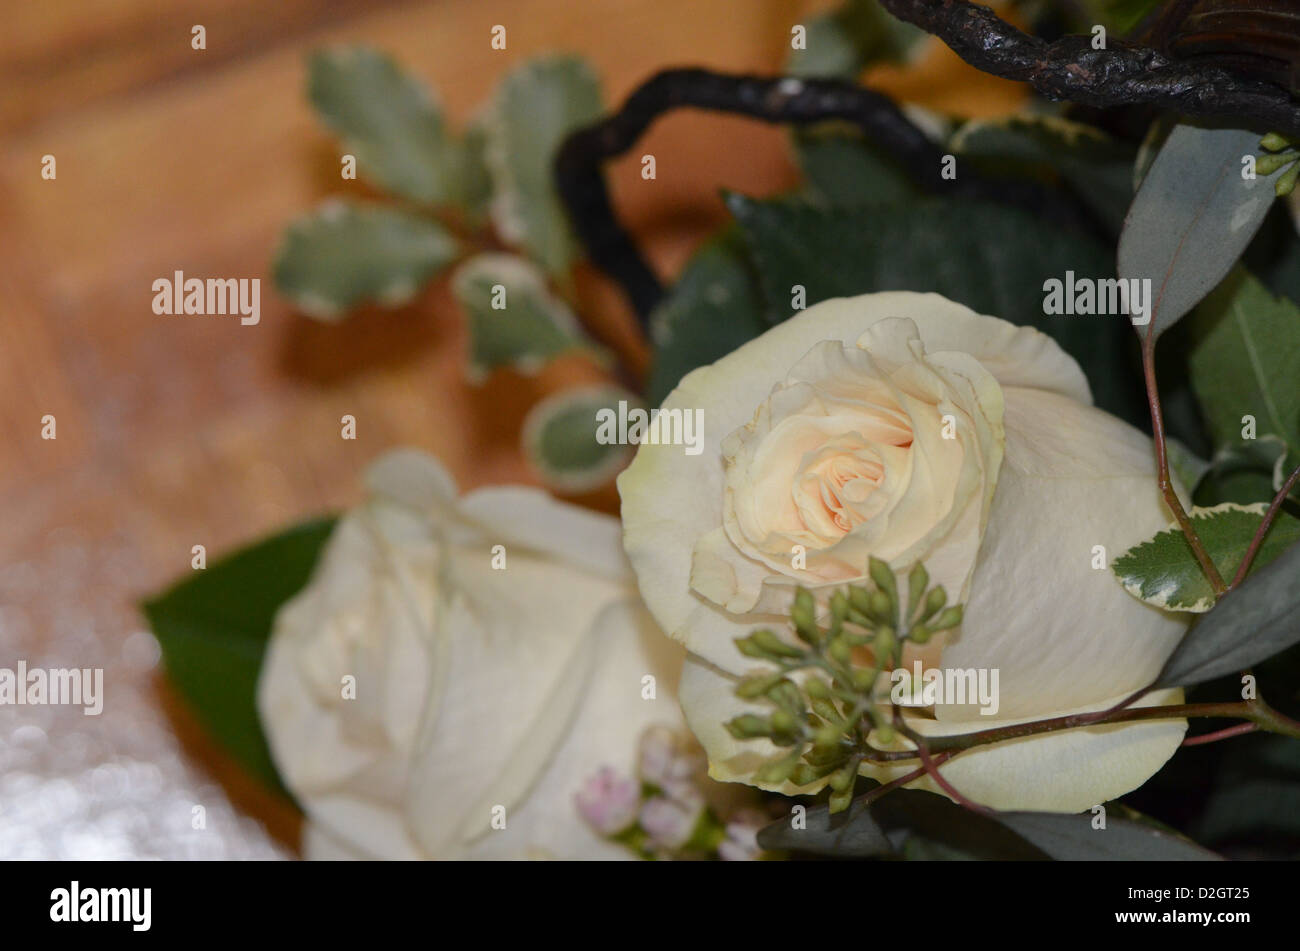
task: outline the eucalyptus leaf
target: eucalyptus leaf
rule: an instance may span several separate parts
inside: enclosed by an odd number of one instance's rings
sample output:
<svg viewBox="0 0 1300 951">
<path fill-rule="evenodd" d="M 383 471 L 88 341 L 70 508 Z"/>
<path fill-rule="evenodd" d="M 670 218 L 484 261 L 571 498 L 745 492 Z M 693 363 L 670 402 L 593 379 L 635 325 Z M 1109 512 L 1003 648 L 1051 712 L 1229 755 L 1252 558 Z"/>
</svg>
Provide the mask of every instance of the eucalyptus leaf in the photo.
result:
<svg viewBox="0 0 1300 951">
<path fill-rule="evenodd" d="M 1247 450 L 1261 437 L 1273 436 L 1292 448 L 1300 444 L 1300 323 L 1300 306 L 1288 298 L 1274 296 L 1256 279 L 1241 269 L 1206 299 L 1193 318 L 1194 343 L 1189 357 L 1190 379 L 1218 452 Z M 1293 450 L 1289 459 L 1277 464 L 1276 485 L 1282 482 L 1277 477 L 1296 456 Z M 1250 434 L 1248 416 L 1254 419 L 1254 439 L 1244 438 Z"/>
<path fill-rule="evenodd" d="M 737 229 L 733 226 L 701 247 L 688 262 L 677 282 L 651 314 L 649 325 L 654 351 L 648 388 L 648 403 L 657 407 L 687 372 L 724 356 L 768 329 L 763 317 L 763 303 L 756 276 L 745 254 Z"/>
<path fill-rule="evenodd" d="M 391 308 L 410 302 L 423 286 L 459 255 L 459 247 L 454 237 L 438 222 L 400 209 L 332 200 L 289 225 L 273 264 L 276 287 L 303 312 L 322 321 L 337 321 L 350 309 L 369 300 Z"/>
<path fill-rule="evenodd" d="M 356 155 L 359 172 L 369 180 L 402 197 L 429 204 L 446 201 L 453 195 L 452 157 L 441 111 L 425 85 L 405 72 L 386 54 L 363 47 L 341 47 L 314 52 L 308 63 L 308 97 L 328 125 L 343 139 L 346 150 Z"/>
<path fill-rule="evenodd" d="M 1087 813 L 1078 815 L 1036 812 L 1004 812 L 996 814 L 997 820 L 1055 859 L 1063 861 L 1103 861 L 1126 860 L 1171 861 L 1220 861 L 1221 857 L 1185 838 L 1154 826 L 1115 816 L 1107 816 L 1104 828 L 1093 828 L 1094 815 Z"/>
<path fill-rule="evenodd" d="M 552 358 L 570 350 L 584 350 L 600 362 L 606 359 L 605 352 L 587 339 L 570 308 L 550 291 L 541 272 L 526 259 L 511 254 L 486 252 L 469 259 L 457 269 L 452 280 L 452 290 L 467 318 L 470 341 L 468 372 L 472 379 L 481 379 L 495 368 L 508 366 L 526 374 L 535 374 Z"/>
<path fill-rule="evenodd" d="M 841 858 L 887 857 L 901 853 L 905 858 L 949 858 L 1015 860 L 1214 860 L 1219 857 L 1169 830 L 1115 814 L 1123 807 L 1110 808 L 1104 829 L 1093 828 L 1093 814 L 1076 815 L 1030 812 L 996 812 L 980 816 L 934 793 L 907 789 L 890 792 L 866 809 L 856 800 L 847 811 L 831 816 L 826 806 L 807 809 L 803 828 L 796 828 L 790 819 L 780 819 L 761 830 L 757 839 L 764 849 L 796 851 Z"/>
<path fill-rule="evenodd" d="M 1125 220 L 1118 251 L 1118 271 L 1121 279 L 1150 281 L 1152 309 L 1149 325 L 1138 329 L 1154 340 L 1191 310 L 1227 275 L 1261 226 L 1274 200 L 1274 174 L 1245 178 L 1243 160 L 1259 151 L 1259 134 L 1248 131 L 1203 128 L 1181 124 L 1171 132 L 1146 175 Z"/>
<path fill-rule="evenodd" d="M 1172 437 L 1166 437 L 1166 451 L 1171 469 L 1175 477 L 1189 495 L 1194 494 L 1207 473 L 1212 469 L 1212 462 L 1201 458 L 1197 455 L 1181 441 Z"/>
<path fill-rule="evenodd" d="M 1130 549 L 1112 563 L 1112 570 L 1130 593 L 1142 600 L 1164 609 L 1200 613 L 1207 612 L 1214 606 L 1215 596 L 1181 530 L 1175 525 Z M 1263 518 L 1268 506 L 1262 503 L 1246 507 L 1229 502 L 1207 509 L 1194 509 L 1189 513 L 1197 534 L 1222 577 L 1230 578 L 1234 576 Z M 1300 519 L 1280 511 L 1252 563 L 1252 572 L 1259 570 L 1300 540 Z"/>
<path fill-rule="evenodd" d="M 1238 587 L 1228 593 L 1188 631 L 1166 663 L 1156 682 L 1156 687 L 1189 686 L 1249 668 L 1300 641 L 1300 625 L 1296 620 L 1300 605 L 1300 545 L 1292 545 L 1272 562 L 1252 574 Z"/>
<path fill-rule="evenodd" d="M 579 58 L 566 56 L 530 60 L 507 75 L 500 85 L 488 123 L 487 163 L 493 180 L 492 220 L 506 241 L 523 249 L 551 275 L 566 271 L 578 255 L 578 248 L 553 182 L 553 165 L 558 148 L 568 133 L 599 118 L 603 108 L 598 81 L 589 66 Z"/>
<path fill-rule="evenodd" d="M 726 201 L 741 227 L 763 290 L 768 320 L 781 321 L 791 314 L 793 288 L 804 287 L 808 306 L 825 299 L 886 290 L 935 291 L 980 312 L 1039 329 L 1051 336 L 1083 366 L 1098 406 L 1140 425 L 1147 414 L 1139 376 L 1135 373 L 1133 336 L 1126 316 L 1051 316 L 1044 313 L 1044 283 L 1051 279 L 1063 281 L 1069 273 L 1101 279 L 1114 273 L 1105 248 L 1092 239 L 1007 206 L 956 199 L 919 201 L 904 208 L 821 208 L 796 199 L 762 201 L 731 194 Z"/>
<path fill-rule="evenodd" d="M 492 183 L 486 160 L 487 132 L 485 122 L 481 120 L 469 123 L 461 137 L 453 143 L 454 186 L 452 196 L 455 202 L 463 211 L 469 224 L 475 227 L 479 226 L 487 220 L 492 192 Z"/>
<path fill-rule="evenodd" d="M 220 559 L 144 603 L 143 610 L 160 645 L 164 664 L 171 681 L 209 732 L 246 768 L 276 789 L 284 791 L 269 752 L 256 707 L 256 686 L 272 625 L 279 608 L 305 585 L 336 521 L 332 517 L 306 522 Z"/>
<path fill-rule="evenodd" d="M 602 429 L 603 417 L 619 419 L 621 402 L 628 411 L 641 408 L 640 402 L 635 396 L 616 386 L 598 384 L 561 391 L 539 402 L 529 413 L 524 422 L 523 441 L 526 456 L 549 487 L 560 492 L 574 494 L 592 491 L 608 483 L 630 460 L 634 447 L 630 442 L 602 438 L 610 433 L 610 428 Z M 616 422 L 611 434 L 617 434 Z"/>
</svg>

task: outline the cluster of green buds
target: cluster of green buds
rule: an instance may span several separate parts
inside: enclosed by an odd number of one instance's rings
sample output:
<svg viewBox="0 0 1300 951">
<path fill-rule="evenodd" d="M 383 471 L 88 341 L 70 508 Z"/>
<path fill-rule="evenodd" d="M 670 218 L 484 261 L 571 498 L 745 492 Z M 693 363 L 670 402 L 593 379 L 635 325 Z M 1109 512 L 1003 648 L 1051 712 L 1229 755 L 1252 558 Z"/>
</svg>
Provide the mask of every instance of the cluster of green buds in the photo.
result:
<svg viewBox="0 0 1300 951">
<path fill-rule="evenodd" d="M 1277 196 L 1287 196 L 1293 191 L 1300 176 L 1300 149 L 1296 149 L 1299 140 L 1276 133 L 1270 133 L 1261 140 L 1261 146 L 1267 154 L 1261 155 L 1256 162 L 1256 174 L 1266 176 L 1286 167 L 1286 171 L 1277 180 L 1275 188 Z"/>
<path fill-rule="evenodd" d="M 929 587 L 929 574 L 919 562 L 908 573 L 906 599 L 900 597 L 898 582 L 888 563 L 872 557 L 869 562 L 870 586 L 849 585 L 830 594 L 828 624 L 819 623 L 816 601 L 808 589 L 798 588 L 791 610 L 792 637 L 783 637 L 771 629 L 761 629 L 734 641 L 742 654 L 777 668 L 744 677 L 736 688 L 737 697 L 752 702 L 764 701 L 773 708 L 769 715 L 743 714 L 725 724 L 732 736 L 741 740 L 766 739 L 786 752 L 762 765 L 754 776 L 762 784 L 806 786 L 828 780 L 831 812 L 843 811 L 850 803 L 861 762 L 895 742 L 894 709 L 887 694 L 876 696 L 880 675 L 900 665 L 906 643 L 922 644 L 962 623 L 962 606 L 948 604 L 943 586 Z"/>
</svg>

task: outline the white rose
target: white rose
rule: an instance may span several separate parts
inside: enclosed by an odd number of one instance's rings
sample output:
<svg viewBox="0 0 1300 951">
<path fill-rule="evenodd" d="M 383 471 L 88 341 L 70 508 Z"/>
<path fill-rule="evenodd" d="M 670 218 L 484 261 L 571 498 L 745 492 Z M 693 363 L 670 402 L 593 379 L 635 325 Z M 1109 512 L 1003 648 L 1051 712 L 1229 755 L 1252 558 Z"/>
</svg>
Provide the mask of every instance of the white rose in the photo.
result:
<svg viewBox="0 0 1300 951">
<path fill-rule="evenodd" d="M 339 522 L 308 585 L 278 615 L 259 685 L 258 705 L 277 767 L 310 819 L 304 841 L 307 857 L 444 858 L 629 858 L 632 853 L 598 835 L 579 813 L 577 796 L 603 766 L 634 776 L 640 734 L 652 724 L 681 725 L 675 693 L 683 651 L 660 633 L 636 598 L 615 519 L 555 501 L 539 490 L 517 487 L 485 488 L 460 497 L 451 478 L 433 458 L 410 450 L 381 458 L 368 472 L 369 499 Z M 643 676 L 656 677 L 656 699 L 643 699 Z M 504 807 L 505 829 L 492 828 L 495 807 Z M 497 545 L 504 546 L 505 570 L 493 566 Z M 354 700 L 344 698 L 348 677 L 355 678 Z"/>
<path fill-rule="evenodd" d="M 1026 720 L 1107 708 L 1152 681 L 1184 631 L 1184 622 L 1129 597 L 1108 570 L 1093 570 L 1094 546 L 1102 545 L 1109 559 L 1167 526 L 1170 517 L 1156 488 L 1150 439 L 1094 407 L 1080 367 L 1045 334 L 985 316 L 936 295 L 895 292 L 822 302 L 682 380 L 663 407 L 703 410 L 704 452 L 694 457 L 671 445 L 643 445 L 619 481 L 626 544 L 644 599 L 661 627 L 690 650 L 680 691 L 688 722 L 708 752 L 714 779 L 751 782 L 755 767 L 778 752 L 768 741 L 737 741 L 722 726 L 739 713 L 764 710 L 734 697 L 734 679 L 754 668 L 732 642 L 757 627 L 782 624 L 797 585 L 824 595 L 847 582 L 863 582 L 869 554 L 904 572 L 919 560 L 966 614 L 960 629 L 904 656 L 930 667 L 998 669 L 1001 707 L 993 718 L 969 706 L 940 705 L 913 725 L 926 734 L 962 733 Z M 1078 811 L 1133 789 L 1155 772 L 1181 743 L 1186 721 L 1156 721 L 1069 731 L 1012 741 L 961 754 L 943 767 L 944 776 L 967 796 L 998 808 Z M 863 767 L 864 774 L 888 781 L 916 764 Z M 1143 704 L 1180 703 L 1180 690 L 1152 693 Z"/>
</svg>

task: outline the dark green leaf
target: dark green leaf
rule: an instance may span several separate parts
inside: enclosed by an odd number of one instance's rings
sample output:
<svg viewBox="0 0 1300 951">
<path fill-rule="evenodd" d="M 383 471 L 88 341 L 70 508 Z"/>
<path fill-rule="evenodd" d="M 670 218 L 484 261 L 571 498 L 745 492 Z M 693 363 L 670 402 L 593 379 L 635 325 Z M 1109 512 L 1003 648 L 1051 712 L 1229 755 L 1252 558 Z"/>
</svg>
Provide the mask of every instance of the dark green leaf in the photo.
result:
<svg viewBox="0 0 1300 951">
<path fill-rule="evenodd" d="M 648 403 L 657 407 L 687 372 L 716 360 L 767 330 L 760 292 L 736 230 L 731 228 L 700 248 L 690 260 L 676 284 L 651 315 L 650 328 L 655 350 L 648 389 Z"/>
<path fill-rule="evenodd" d="M 795 133 L 794 140 L 798 161 L 807 179 L 812 202 L 829 207 L 879 206 L 898 204 L 917 199 L 919 192 L 901 166 L 857 133 L 835 126 L 822 126 L 810 131 Z"/>
<path fill-rule="evenodd" d="M 1132 183 L 1134 156 L 1132 149 L 1091 126 L 1044 114 L 1025 113 L 1003 118 L 967 122 L 951 139 L 950 146 L 955 153 L 983 162 L 1005 175 L 1011 173 L 1027 176 L 1041 166 L 1057 172 L 1077 196 L 1091 208 L 1102 221 L 1118 232 L 1133 197 Z"/>
<path fill-rule="evenodd" d="M 1159 607 L 1176 611 L 1207 612 L 1214 606 L 1214 592 L 1200 568 L 1181 530 L 1175 526 L 1130 549 L 1114 561 L 1111 569 L 1132 595 Z M 1266 507 L 1263 503 L 1247 508 L 1232 504 L 1223 504 L 1210 509 L 1195 509 L 1190 513 L 1196 532 L 1223 578 L 1233 577 L 1262 520 Z M 1282 511 L 1272 525 L 1252 564 L 1252 572 L 1271 562 L 1300 540 L 1300 520 Z"/>
<path fill-rule="evenodd" d="M 274 787 L 283 789 L 273 765 L 256 709 L 256 686 L 264 653 L 276 613 L 306 583 L 336 521 L 331 517 L 307 522 L 227 556 L 146 602 L 142 608 L 161 646 L 164 663 L 171 680 L 209 732 L 249 770 Z"/>
<path fill-rule="evenodd" d="M 997 819 L 1056 860 L 1067 861 L 1155 860 L 1162 861 L 1218 861 L 1221 857 L 1182 837 L 1154 826 L 1111 815 L 1106 816 L 1105 828 L 1093 828 L 1094 815 L 1087 813 L 1078 815 L 1032 812 L 997 813 Z"/>
<path fill-rule="evenodd" d="M 1292 447 L 1300 444 L 1300 312 L 1300 306 L 1286 297 L 1276 297 L 1244 270 L 1239 270 L 1204 301 L 1191 322 L 1195 340 L 1189 359 L 1192 384 L 1219 453 L 1252 451 L 1252 443 L 1271 435 Z M 1278 474 L 1293 467 L 1297 457 L 1293 448 L 1289 459 L 1278 465 Z M 1255 440 L 1246 438 L 1247 415 L 1254 418 Z"/>
<path fill-rule="evenodd" d="M 902 209 L 818 208 L 796 200 L 761 201 L 730 194 L 728 204 L 742 228 L 761 281 L 769 317 L 778 321 L 790 315 L 793 286 L 804 286 L 808 305 L 830 298 L 887 290 L 934 291 L 984 313 L 1036 328 L 1052 336 L 1086 371 L 1098 406 L 1138 424 L 1147 416 L 1139 378 L 1131 364 L 1133 341 L 1127 316 L 1049 316 L 1044 313 L 1044 283 L 1051 278 L 1063 282 L 1071 271 L 1079 277 L 1104 278 L 1113 275 L 1108 254 L 1100 244 L 1011 207 L 958 200 L 928 200 Z"/>
<path fill-rule="evenodd" d="M 337 321 L 351 308 L 370 300 L 392 308 L 410 301 L 416 293 L 458 254 L 457 241 L 437 222 L 399 209 L 331 201 L 289 226 L 272 268 L 279 289 L 303 312 L 322 321 Z"/>
<path fill-rule="evenodd" d="M 359 172 L 368 179 L 398 195 L 423 203 L 443 202 L 451 198 L 453 170 L 441 112 L 424 85 L 406 73 L 387 55 L 367 48 L 343 47 L 314 53 L 309 60 L 308 98 L 333 130 L 343 138 L 346 150 L 356 155 Z"/>
</svg>

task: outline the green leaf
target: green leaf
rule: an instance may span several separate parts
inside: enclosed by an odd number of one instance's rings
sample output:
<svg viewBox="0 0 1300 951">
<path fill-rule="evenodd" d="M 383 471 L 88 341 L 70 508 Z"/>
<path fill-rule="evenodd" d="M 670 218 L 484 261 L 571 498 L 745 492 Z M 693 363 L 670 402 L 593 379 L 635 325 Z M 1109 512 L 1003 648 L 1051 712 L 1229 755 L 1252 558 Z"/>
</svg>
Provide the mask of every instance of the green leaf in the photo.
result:
<svg viewBox="0 0 1300 951">
<path fill-rule="evenodd" d="M 791 312 L 792 286 L 804 286 L 809 306 L 823 299 L 887 290 L 936 291 L 979 312 L 1037 328 L 1053 337 L 1086 371 L 1098 406 L 1138 424 L 1147 416 L 1140 378 L 1132 366 L 1134 344 L 1126 316 L 1045 316 L 1043 284 L 1049 279 L 1064 280 L 1070 270 L 1081 276 L 1104 278 L 1112 273 L 1107 252 L 1099 243 L 1011 207 L 963 200 L 925 200 L 902 209 L 818 208 L 797 200 L 760 201 L 733 194 L 726 201 L 740 224 L 762 285 L 769 319 L 784 320 Z"/>
<path fill-rule="evenodd" d="M 1244 416 L 1255 417 L 1255 437 L 1275 436 L 1290 447 L 1300 446 L 1300 386 L 1300 306 L 1286 297 L 1276 297 L 1244 270 L 1239 270 L 1204 302 L 1191 322 L 1195 338 L 1189 361 L 1192 385 L 1218 451 L 1245 450 L 1253 440 L 1243 439 Z M 1293 448 L 1288 459 L 1278 464 L 1277 474 L 1294 467 L 1296 456 Z"/>
<path fill-rule="evenodd" d="M 1181 530 L 1175 525 L 1127 551 L 1113 562 L 1112 569 L 1130 594 L 1163 609 L 1201 613 L 1209 611 L 1215 604 L 1214 592 L 1205 578 Z M 1246 508 L 1230 502 L 1206 509 L 1193 509 L 1190 515 L 1195 529 L 1221 576 L 1226 579 L 1234 576 L 1267 509 L 1263 502 Z M 1284 512 L 1279 512 L 1253 562 L 1251 572 L 1257 571 L 1300 540 L 1300 520 Z"/>
<path fill-rule="evenodd" d="M 1134 157 L 1132 148 L 1117 141 L 1094 127 L 1046 114 L 1025 113 L 1008 117 L 966 122 L 950 141 L 950 148 L 957 154 L 980 161 L 1002 175 L 1016 174 L 1024 178 L 1039 168 L 1047 168 L 1059 175 L 1069 187 L 1104 222 L 1118 232 L 1133 197 L 1132 181 Z"/>
<path fill-rule="evenodd" d="M 460 249 L 454 237 L 438 222 L 404 211 L 376 205 L 362 205 L 334 200 L 290 224 L 274 260 L 273 272 L 276 285 L 302 312 L 322 321 L 335 322 L 350 309 L 370 300 L 387 307 L 397 307 L 411 301 L 421 288 L 456 257 Z"/>
<path fill-rule="evenodd" d="M 1197 491 L 1197 504 L 1204 504 L 1203 499 L 1212 498 L 1214 504 L 1221 502 L 1235 502 L 1242 505 L 1271 502 L 1289 474 L 1286 466 L 1290 459 L 1288 447 L 1281 439 L 1272 435 L 1265 435 L 1253 440 L 1243 440 L 1236 444 L 1227 446 L 1215 453 Z"/>
<path fill-rule="evenodd" d="M 797 160 L 807 180 L 812 202 L 827 207 L 845 207 L 897 205 L 917 199 L 920 193 L 902 167 L 892 158 L 867 141 L 860 133 L 835 124 L 823 124 L 810 130 L 797 132 L 793 136 Z"/>
<path fill-rule="evenodd" d="M 246 768 L 272 786 L 284 790 L 271 759 L 256 708 L 256 686 L 266 646 L 278 609 L 305 585 L 336 520 L 328 517 L 306 522 L 229 555 L 144 603 L 143 610 L 162 649 L 163 662 L 173 683 L 206 728 Z"/>
<path fill-rule="evenodd" d="M 1170 466 L 1174 475 L 1189 495 L 1194 494 L 1207 473 L 1212 469 L 1212 463 L 1199 457 L 1181 441 L 1167 436 L 1166 450 Z"/>
<path fill-rule="evenodd" d="M 1295 583 L 1300 574 L 1300 545 L 1293 545 L 1270 563 L 1252 574 L 1240 586 L 1227 594 L 1189 630 L 1166 663 L 1154 686 L 1189 686 L 1249 668 L 1300 641 L 1300 625 L 1295 620 L 1300 607 L 1300 586 Z"/>
<path fill-rule="evenodd" d="M 676 283 L 651 315 L 649 323 L 654 352 L 648 389 L 648 403 L 657 407 L 687 372 L 719 359 L 763 332 L 768 326 L 762 317 L 763 303 L 756 278 L 744 253 L 737 229 L 731 227 L 695 252 Z"/>
<path fill-rule="evenodd" d="M 604 417 L 620 418 L 620 401 L 630 411 L 642 405 L 636 397 L 619 387 L 604 383 L 561 391 L 539 402 L 526 417 L 523 428 L 523 443 L 526 456 L 550 488 L 563 493 L 576 494 L 592 491 L 606 484 L 626 466 L 634 450 L 633 444 L 604 437 L 617 435 L 617 423 L 611 428 L 601 426 Z"/>
<path fill-rule="evenodd" d="M 445 201 L 452 196 L 451 158 L 442 115 L 426 86 L 400 68 L 390 57 L 378 51 L 359 47 L 343 47 L 315 52 L 309 59 L 308 98 L 329 126 L 343 139 L 345 149 L 356 155 L 359 172 L 371 181 L 400 196 L 429 205 Z"/>
<path fill-rule="evenodd" d="M 605 353 L 585 337 L 576 318 L 568 306 L 548 289 L 544 276 L 527 260 L 512 254 L 489 252 L 474 256 L 459 267 L 452 278 L 452 289 L 467 318 L 470 338 L 469 373 L 471 379 L 481 379 L 494 369 L 508 365 L 525 374 L 535 374 L 552 358 L 570 350 L 586 350 L 598 361 L 605 360 Z"/>
<path fill-rule="evenodd" d="M 927 35 L 924 31 L 886 13 L 877 0 L 846 0 L 835 11 L 810 19 L 806 24 L 805 49 L 791 49 L 786 70 L 792 76 L 838 78 L 852 80 L 869 64 L 880 61 L 905 62 L 913 56 Z"/>
<path fill-rule="evenodd" d="M 1139 331 L 1154 339 L 1187 314 L 1227 275 L 1264 221 L 1274 199 L 1273 180 L 1280 172 L 1251 179 L 1243 179 L 1243 158 L 1259 151 L 1259 134 L 1248 131 L 1200 128 L 1181 124 L 1173 130 L 1153 162 L 1129 210 L 1119 242 L 1118 267 L 1120 278 L 1149 280 L 1152 291 L 1150 324 Z"/>
<path fill-rule="evenodd" d="M 551 275 L 566 271 L 578 255 L 578 249 L 553 183 L 553 166 L 557 150 L 568 133 L 599 118 L 603 108 L 598 82 L 587 63 L 575 57 L 554 57 L 528 61 L 507 75 L 499 88 L 492 113 L 488 117 L 487 159 L 493 182 L 492 219 L 506 241 L 522 248 Z"/>
</svg>

